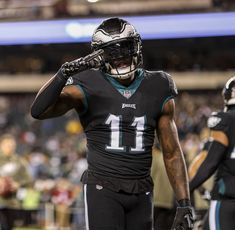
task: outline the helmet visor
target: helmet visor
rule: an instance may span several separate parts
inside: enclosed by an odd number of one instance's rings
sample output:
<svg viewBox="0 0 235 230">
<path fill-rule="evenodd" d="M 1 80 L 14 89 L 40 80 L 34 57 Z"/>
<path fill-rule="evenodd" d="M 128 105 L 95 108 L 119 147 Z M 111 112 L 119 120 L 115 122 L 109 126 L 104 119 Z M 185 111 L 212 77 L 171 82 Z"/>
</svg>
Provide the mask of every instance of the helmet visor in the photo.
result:
<svg viewBox="0 0 235 230">
<path fill-rule="evenodd" d="M 137 44 L 133 39 L 131 40 L 117 41 L 106 46 L 102 47 L 102 48 L 104 51 L 103 57 L 104 57 L 105 62 L 109 62 L 113 67 L 122 67 L 122 65 L 130 65 L 132 60 L 133 55 L 135 55 L 136 54 L 138 50 Z"/>
</svg>

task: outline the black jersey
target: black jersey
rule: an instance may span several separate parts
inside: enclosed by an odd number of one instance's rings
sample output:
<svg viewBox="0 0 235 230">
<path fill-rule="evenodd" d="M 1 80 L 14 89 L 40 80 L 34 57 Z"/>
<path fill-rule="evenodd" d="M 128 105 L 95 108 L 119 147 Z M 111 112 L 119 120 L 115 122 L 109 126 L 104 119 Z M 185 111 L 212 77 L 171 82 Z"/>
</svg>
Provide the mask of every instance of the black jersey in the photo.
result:
<svg viewBox="0 0 235 230">
<path fill-rule="evenodd" d="M 226 150 L 224 157 L 219 166 L 217 170 L 216 177 L 215 185 L 212 191 L 212 199 L 222 199 L 231 198 L 235 199 L 235 110 L 230 110 L 232 111 L 213 113 L 208 120 L 208 126 L 211 130 L 215 130 L 224 132 L 228 138 L 229 144 Z"/>
<path fill-rule="evenodd" d="M 161 71 L 151 72 L 139 69 L 136 74 L 135 80 L 127 87 L 123 86 L 115 79 L 99 71 L 92 70 L 84 72 L 73 77 L 69 82 L 81 88 L 84 93 L 86 108 L 80 116 L 80 121 L 84 128 L 86 134 L 87 140 L 88 153 L 87 157 L 88 161 L 88 171 L 84 180 L 87 184 L 92 181 L 99 181 L 105 178 L 114 187 L 112 178 L 121 181 L 121 187 L 124 187 L 124 180 L 128 181 L 127 188 L 115 188 L 117 190 L 121 189 L 126 190 L 131 187 L 129 183 L 143 180 L 142 183 L 146 184 L 146 178 L 150 178 L 150 170 L 152 159 L 152 148 L 154 140 L 156 126 L 161 115 L 164 103 L 178 94 L 174 83 L 169 75 Z M 133 185 L 135 191 L 139 192 L 141 185 Z"/>
</svg>

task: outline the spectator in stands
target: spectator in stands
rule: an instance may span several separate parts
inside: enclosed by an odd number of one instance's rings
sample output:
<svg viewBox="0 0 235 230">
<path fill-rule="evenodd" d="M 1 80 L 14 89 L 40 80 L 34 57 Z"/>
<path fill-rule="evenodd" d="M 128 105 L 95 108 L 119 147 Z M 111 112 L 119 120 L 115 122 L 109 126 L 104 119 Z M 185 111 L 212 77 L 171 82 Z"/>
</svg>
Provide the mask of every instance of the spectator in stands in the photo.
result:
<svg viewBox="0 0 235 230">
<path fill-rule="evenodd" d="M 0 141 L 0 230 L 11 230 L 13 227 L 14 221 L 19 213 L 21 209 L 20 202 L 16 197 L 16 193 L 19 188 L 26 185 L 31 182 L 31 177 L 28 171 L 28 166 L 25 160 L 21 156 L 17 155 L 16 150 L 16 140 L 14 136 L 8 134 L 4 134 L 6 135 L 1 136 Z"/>
<path fill-rule="evenodd" d="M 71 15 L 68 9 L 68 0 L 58 0 L 54 6 L 54 17 L 57 18 L 64 18 L 62 17 L 66 18 L 71 16 Z"/>
<path fill-rule="evenodd" d="M 56 223 L 58 228 L 61 229 L 69 229 L 70 223 L 71 210 L 70 207 L 72 205 L 74 198 L 73 193 L 73 189 L 71 183 L 65 178 L 59 178 L 57 181 L 55 188 L 52 191 L 51 196 L 52 202 L 55 206 L 56 214 Z"/>
<path fill-rule="evenodd" d="M 38 223 L 38 215 L 40 206 L 41 198 L 41 194 L 39 190 L 35 189 L 34 184 L 32 181 L 25 189 L 22 189 L 22 208 L 24 212 L 24 225 L 27 226 L 36 226 Z"/>
<path fill-rule="evenodd" d="M 163 155 L 157 145 L 153 150 L 153 158 L 152 162 L 151 175 L 153 179 L 154 185 L 153 195 L 154 199 L 153 198 L 154 208 L 154 230 L 166 230 L 170 229 L 174 219 L 174 215 L 175 211 L 174 202 L 175 202 L 174 193 L 170 184 L 166 171 L 163 159 Z"/>
</svg>

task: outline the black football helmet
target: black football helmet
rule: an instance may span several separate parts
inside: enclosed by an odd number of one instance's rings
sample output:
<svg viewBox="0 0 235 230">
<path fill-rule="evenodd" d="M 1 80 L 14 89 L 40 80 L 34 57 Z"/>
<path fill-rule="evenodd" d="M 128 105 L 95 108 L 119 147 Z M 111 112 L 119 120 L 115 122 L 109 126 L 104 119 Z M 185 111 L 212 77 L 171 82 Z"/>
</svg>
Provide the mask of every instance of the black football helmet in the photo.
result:
<svg viewBox="0 0 235 230">
<path fill-rule="evenodd" d="M 235 76 L 234 76 L 230 78 L 226 83 L 223 89 L 222 94 L 224 101 L 225 106 L 235 105 Z"/>
<path fill-rule="evenodd" d="M 104 64 L 103 71 L 115 78 L 124 79 L 131 77 L 137 68 L 142 66 L 142 42 L 140 36 L 137 32 L 135 28 L 128 22 L 122 19 L 118 18 L 109 18 L 111 19 L 104 20 L 97 28 L 94 32 L 92 38 L 91 47 L 93 51 L 101 49 L 105 52 L 103 54 Z"/>
</svg>

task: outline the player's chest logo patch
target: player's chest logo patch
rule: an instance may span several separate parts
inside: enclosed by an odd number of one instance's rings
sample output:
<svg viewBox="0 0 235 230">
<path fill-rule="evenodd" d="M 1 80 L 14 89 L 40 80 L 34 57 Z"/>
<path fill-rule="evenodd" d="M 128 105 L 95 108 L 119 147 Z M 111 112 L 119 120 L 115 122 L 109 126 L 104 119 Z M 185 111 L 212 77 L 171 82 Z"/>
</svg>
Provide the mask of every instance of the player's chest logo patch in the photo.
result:
<svg viewBox="0 0 235 230">
<path fill-rule="evenodd" d="M 209 118 L 207 124 L 208 122 L 208 127 L 211 128 L 212 128 L 219 124 L 221 120 L 221 118 L 217 117 L 211 117 Z"/>
<path fill-rule="evenodd" d="M 123 90 L 123 96 L 127 98 L 127 99 L 131 97 L 132 95 L 132 91 L 130 90 Z"/>
</svg>

